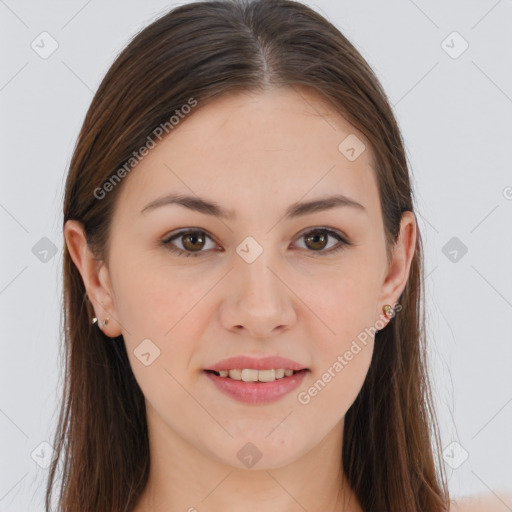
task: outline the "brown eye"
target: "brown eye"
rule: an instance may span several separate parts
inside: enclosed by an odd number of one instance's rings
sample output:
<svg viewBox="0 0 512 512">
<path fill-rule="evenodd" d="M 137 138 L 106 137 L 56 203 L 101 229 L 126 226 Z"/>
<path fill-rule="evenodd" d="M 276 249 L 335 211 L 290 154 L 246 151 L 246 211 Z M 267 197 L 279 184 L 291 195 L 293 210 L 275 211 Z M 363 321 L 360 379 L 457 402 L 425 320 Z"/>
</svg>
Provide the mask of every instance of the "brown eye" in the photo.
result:
<svg viewBox="0 0 512 512">
<path fill-rule="evenodd" d="M 189 230 L 178 233 L 161 241 L 162 245 L 166 247 L 172 252 L 178 255 L 187 257 L 192 256 L 196 257 L 212 251 L 206 249 L 212 249 L 217 244 L 213 241 L 212 237 L 201 230 Z M 306 240 L 304 249 L 314 256 L 320 256 L 332 254 L 344 248 L 353 244 L 336 232 L 330 229 L 324 228 L 319 228 L 309 231 L 298 238 Z M 328 241 L 330 237 L 338 240 L 338 244 L 332 244 L 328 248 Z M 213 246 L 207 247 L 208 239 Z M 178 241 L 182 247 L 177 246 Z"/>
<path fill-rule="evenodd" d="M 189 234 L 182 235 L 182 244 L 186 250 L 195 251 L 201 250 L 205 242 L 205 238 L 201 232 L 193 232 Z"/>
<path fill-rule="evenodd" d="M 298 240 L 305 240 L 305 248 L 315 256 L 321 256 L 331 254 L 345 247 L 353 244 L 334 231 L 326 228 L 319 228 L 317 229 L 311 230 L 303 234 Z M 326 249 L 330 237 L 338 240 L 339 244 L 333 244 Z"/>
<path fill-rule="evenodd" d="M 212 240 L 212 238 L 204 232 L 200 230 L 189 230 L 187 231 L 183 231 L 169 238 L 162 240 L 162 244 L 166 246 L 170 250 L 175 253 L 186 257 L 193 256 L 201 256 L 207 250 L 202 250 L 205 246 L 207 239 Z M 175 240 L 180 242 L 181 247 L 175 245 Z"/>
<path fill-rule="evenodd" d="M 306 241 L 306 245 L 310 248 L 316 250 L 320 250 L 324 249 L 327 244 L 328 239 L 329 235 L 324 232 L 318 231 L 320 232 L 311 232 L 310 234 L 303 236 Z"/>
</svg>

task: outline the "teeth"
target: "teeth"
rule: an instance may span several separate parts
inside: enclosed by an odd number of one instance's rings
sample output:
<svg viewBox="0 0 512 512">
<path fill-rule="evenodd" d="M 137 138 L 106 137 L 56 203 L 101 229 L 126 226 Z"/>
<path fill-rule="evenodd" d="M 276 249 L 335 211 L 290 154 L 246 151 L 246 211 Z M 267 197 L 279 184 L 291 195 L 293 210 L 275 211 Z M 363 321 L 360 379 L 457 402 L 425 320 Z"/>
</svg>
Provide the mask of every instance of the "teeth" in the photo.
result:
<svg viewBox="0 0 512 512">
<path fill-rule="evenodd" d="M 232 370 L 229 370 L 228 375 L 229 373 L 229 377 L 235 380 L 241 380 L 241 374 L 242 370 L 240 369 L 236 369 Z"/>
<path fill-rule="evenodd" d="M 228 377 L 237 380 L 241 380 L 245 382 L 271 382 L 284 377 L 293 375 L 294 371 L 287 369 L 274 369 L 266 370 L 244 369 L 234 369 L 230 370 L 222 370 L 218 372 L 221 377 Z"/>
</svg>

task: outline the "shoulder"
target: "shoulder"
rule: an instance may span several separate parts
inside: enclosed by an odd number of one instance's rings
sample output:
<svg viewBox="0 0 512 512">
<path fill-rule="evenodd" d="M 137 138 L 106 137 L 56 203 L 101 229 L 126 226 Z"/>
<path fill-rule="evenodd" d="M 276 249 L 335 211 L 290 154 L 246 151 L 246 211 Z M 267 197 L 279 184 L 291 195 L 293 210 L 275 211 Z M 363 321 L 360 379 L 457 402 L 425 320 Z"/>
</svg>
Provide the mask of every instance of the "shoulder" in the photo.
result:
<svg viewBox="0 0 512 512">
<path fill-rule="evenodd" d="M 512 494 L 500 492 L 496 494 L 483 494 L 475 496 L 459 498 L 450 502 L 450 512 L 509 512 L 512 508 Z"/>
</svg>

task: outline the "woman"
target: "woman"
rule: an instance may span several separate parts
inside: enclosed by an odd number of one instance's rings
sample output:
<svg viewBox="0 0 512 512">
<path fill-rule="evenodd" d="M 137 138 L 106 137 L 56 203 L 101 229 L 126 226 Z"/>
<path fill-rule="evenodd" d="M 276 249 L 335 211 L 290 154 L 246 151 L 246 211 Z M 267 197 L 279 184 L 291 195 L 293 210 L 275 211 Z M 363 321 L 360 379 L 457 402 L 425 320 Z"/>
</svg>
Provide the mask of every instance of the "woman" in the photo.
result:
<svg viewBox="0 0 512 512">
<path fill-rule="evenodd" d="M 66 383 L 45 505 L 49 511 L 59 460 L 63 459 L 63 481 L 57 510 L 145 512 L 184 510 L 377 511 L 437 512 L 450 509 L 427 373 L 423 313 L 423 254 L 402 138 L 385 94 L 374 73 L 356 49 L 332 24 L 303 4 L 287 0 L 256 1 L 207 1 L 178 6 L 140 32 L 116 59 L 96 93 L 82 127 L 69 169 L 64 205 L 64 275 Z"/>
</svg>

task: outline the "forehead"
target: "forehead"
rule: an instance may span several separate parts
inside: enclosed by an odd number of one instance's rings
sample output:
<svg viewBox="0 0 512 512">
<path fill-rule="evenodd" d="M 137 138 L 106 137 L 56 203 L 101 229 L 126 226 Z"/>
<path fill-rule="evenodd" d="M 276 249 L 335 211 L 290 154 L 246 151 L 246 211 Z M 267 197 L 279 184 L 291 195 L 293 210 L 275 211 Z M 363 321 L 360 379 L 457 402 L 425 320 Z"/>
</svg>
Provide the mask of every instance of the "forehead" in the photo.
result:
<svg viewBox="0 0 512 512">
<path fill-rule="evenodd" d="M 165 193 L 195 194 L 215 200 L 230 210 L 248 216 L 256 214 L 255 208 L 265 207 L 274 201 L 286 206 L 301 199 L 306 200 L 338 192 L 346 195 L 362 203 L 369 209 L 378 197 L 374 174 L 371 164 L 371 150 L 365 137 L 319 96 L 304 89 L 286 87 L 259 93 L 240 93 L 230 94 L 203 105 L 199 102 L 148 155 L 143 158 L 126 179 L 119 200 L 139 213 L 146 203 Z M 354 159 L 346 158 L 346 144 L 347 140 L 360 154 Z"/>
</svg>

